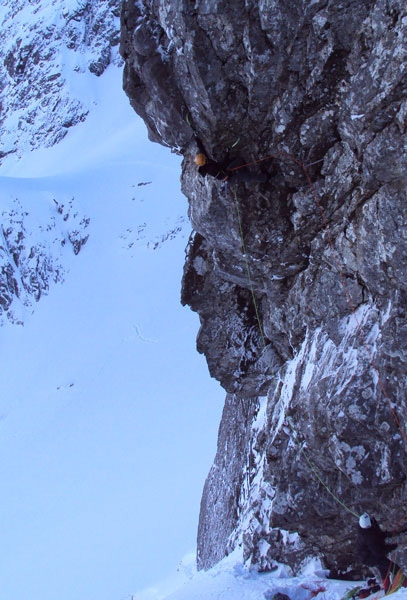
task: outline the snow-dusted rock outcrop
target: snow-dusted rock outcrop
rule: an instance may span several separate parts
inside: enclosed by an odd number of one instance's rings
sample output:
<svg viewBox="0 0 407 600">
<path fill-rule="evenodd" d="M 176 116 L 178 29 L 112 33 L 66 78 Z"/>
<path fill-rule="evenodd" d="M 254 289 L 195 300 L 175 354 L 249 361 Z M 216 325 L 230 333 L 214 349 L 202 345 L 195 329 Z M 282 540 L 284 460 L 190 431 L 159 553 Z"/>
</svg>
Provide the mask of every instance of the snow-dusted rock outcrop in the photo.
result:
<svg viewBox="0 0 407 600">
<path fill-rule="evenodd" d="M 289 2 L 262 0 L 175 2 L 144 0 L 136 3 L 124 0 L 122 14 L 122 54 L 125 60 L 124 85 L 133 105 L 146 122 L 151 138 L 184 153 L 182 185 L 188 199 L 194 234 L 189 245 L 183 283 L 183 300 L 201 315 L 198 349 L 206 355 L 211 374 L 220 381 L 229 394 L 221 427 L 218 452 L 203 494 L 198 542 L 198 566 L 208 568 L 240 543 L 246 558 L 264 569 L 272 568 L 274 559 L 285 561 L 296 570 L 307 555 L 320 555 L 334 574 L 361 570 L 353 549 L 357 514 L 368 509 L 390 530 L 407 521 L 406 398 L 406 245 L 407 11 L 403 1 Z M 239 159 L 245 164 L 270 156 L 256 167 L 269 176 L 267 183 L 236 184 L 199 176 L 192 158 L 200 147 L 214 160 Z M 252 290 L 256 300 L 259 321 L 253 303 Z"/>
<path fill-rule="evenodd" d="M 11 197 L 7 203 L 0 195 L 2 208 L 1 213 L 0 246 L 0 325 L 7 319 L 14 323 L 23 324 L 25 315 L 30 312 L 33 303 L 39 300 L 43 294 L 48 293 L 51 284 L 64 282 L 67 254 L 77 254 L 88 239 L 89 218 L 82 214 L 75 202 L 75 198 L 67 199 L 65 204 L 54 199 L 46 198 L 34 208 L 32 204 L 36 194 L 28 193 L 19 198 Z"/>
</svg>

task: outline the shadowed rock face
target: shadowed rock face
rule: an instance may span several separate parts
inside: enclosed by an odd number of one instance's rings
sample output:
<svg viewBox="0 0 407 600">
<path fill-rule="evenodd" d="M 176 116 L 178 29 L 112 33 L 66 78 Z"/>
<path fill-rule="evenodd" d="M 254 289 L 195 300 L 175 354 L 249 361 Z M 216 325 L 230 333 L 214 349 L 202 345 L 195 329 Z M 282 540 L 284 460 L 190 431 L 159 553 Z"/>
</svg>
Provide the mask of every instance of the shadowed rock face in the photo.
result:
<svg viewBox="0 0 407 600">
<path fill-rule="evenodd" d="M 237 545 L 243 545 L 246 558 L 261 569 L 272 569 L 274 559 L 286 562 L 296 571 L 307 557 L 319 555 L 333 574 L 361 574 L 354 546 L 357 515 L 366 510 L 374 514 L 386 529 L 400 529 L 406 522 L 406 401 L 407 321 L 407 196 L 407 10 L 403 1 L 286 2 L 282 1 L 123 1 L 121 51 L 125 60 L 124 87 L 136 111 L 144 118 L 151 138 L 184 154 L 182 182 L 194 231 L 188 248 L 181 300 L 201 315 L 198 350 L 206 355 L 211 375 L 221 382 L 228 394 L 220 431 L 218 452 L 203 493 L 198 540 L 198 565 L 208 569 Z M 224 181 L 198 175 L 193 158 L 199 147 L 213 160 L 240 159 L 245 164 L 271 157 L 250 168 L 269 176 L 267 183 Z M 397 562 L 407 563 L 401 552 Z"/>
</svg>

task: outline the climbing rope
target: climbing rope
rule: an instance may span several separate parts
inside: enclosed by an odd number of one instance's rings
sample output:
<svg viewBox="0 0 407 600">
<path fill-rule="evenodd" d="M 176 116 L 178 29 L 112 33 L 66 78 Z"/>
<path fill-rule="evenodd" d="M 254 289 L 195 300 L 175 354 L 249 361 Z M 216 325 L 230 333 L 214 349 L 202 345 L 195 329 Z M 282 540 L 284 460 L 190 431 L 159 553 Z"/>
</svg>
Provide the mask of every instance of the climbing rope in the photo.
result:
<svg viewBox="0 0 407 600">
<path fill-rule="evenodd" d="M 245 260 L 246 271 L 251 294 L 256 316 L 257 321 L 263 346 L 266 347 L 266 342 L 259 310 L 258 305 L 254 291 L 254 289 L 248 257 L 246 247 L 243 231 L 242 223 L 238 199 L 237 196 L 236 188 L 233 188 L 238 222 L 240 236 L 241 240 L 241 244 L 243 256 Z"/>
<path fill-rule="evenodd" d="M 304 458 L 310 469 L 321 484 L 337 503 L 342 506 L 345 510 L 358 519 L 360 515 L 351 508 L 346 505 L 345 502 L 340 499 L 330 488 L 319 473 L 315 465 L 311 460 L 305 450 L 304 445 L 299 441 L 297 433 L 292 426 L 288 418 L 286 422 L 291 430 L 295 441 L 299 447 L 301 453 Z"/>
</svg>

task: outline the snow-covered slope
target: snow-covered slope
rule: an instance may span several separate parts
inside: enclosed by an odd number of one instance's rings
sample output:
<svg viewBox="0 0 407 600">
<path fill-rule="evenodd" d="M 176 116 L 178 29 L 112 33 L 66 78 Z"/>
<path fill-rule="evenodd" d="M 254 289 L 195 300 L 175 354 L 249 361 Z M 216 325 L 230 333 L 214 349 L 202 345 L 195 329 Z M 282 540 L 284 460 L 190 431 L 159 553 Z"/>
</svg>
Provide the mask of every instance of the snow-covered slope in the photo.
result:
<svg viewBox="0 0 407 600">
<path fill-rule="evenodd" d="M 3 0 L 0 7 L 0 159 L 10 153 L 21 155 L 28 150 L 45 145 L 51 146 L 63 138 L 71 127 L 85 119 L 93 104 L 92 79 L 85 76 L 91 72 L 95 80 L 112 61 L 118 64 L 117 46 L 119 38 L 119 24 L 120 0 L 111 0 L 107 2 L 93 2 L 85 0 L 50 0 L 46 2 L 39 0 Z"/>
<path fill-rule="evenodd" d="M 92 87 L 93 109 L 85 123 L 74 129 L 68 139 L 50 149 L 41 148 L 34 152 L 26 152 L 23 156 L 11 155 L 5 159 L 1 168 L 0 207 L 3 222 L 0 234 L 0 322 L 7 318 L 16 323 L 24 323 L 26 314 L 33 310 L 35 304 L 54 282 L 63 282 L 72 256 L 77 254 L 86 242 L 90 233 L 89 226 L 96 199 L 107 205 L 111 202 L 117 207 L 116 195 L 124 194 L 134 199 L 134 205 L 140 197 L 156 196 L 153 187 L 162 185 L 169 193 L 180 196 L 179 188 L 169 191 L 166 180 L 171 174 L 174 181 L 178 182 L 177 170 L 179 161 L 154 147 L 141 151 L 141 165 L 138 173 L 133 163 L 137 161 L 135 153 L 140 151 L 140 140 L 145 139 L 144 126 L 133 114 L 121 89 L 120 70 L 113 65 L 99 80 L 89 73 L 82 78 Z M 170 224 L 167 212 L 155 209 L 156 215 L 150 214 L 149 224 L 142 219 L 137 225 L 137 233 L 130 226 L 123 231 L 123 244 L 133 245 L 142 240 L 152 248 L 186 224 L 185 209 L 180 203 L 178 210 L 182 212 Z M 158 181 L 152 182 L 152 176 L 148 177 L 148 168 L 155 168 L 158 156 L 167 165 Z M 153 225 L 157 231 L 148 231 Z M 105 199 L 106 192 L 112 196 Z M 82 197 L 79 202 L 78 191 Z"/>
<path fill-rule="evenodd" d="M 341 600 L 349 590 L 358 585 L 365 586 L 365 582 L 350 582 L 326 579 L 327 572 L 322 569 L 318 561 L 310 562 L 299 577 L 292 577 L 288 568 L 282 565 L 278 566 L 273 573 L 261 573 L 245 568 L 238 548 L 214 567 L 207 571 L 193 572 L 189 561 L 182 563 L 176 576 L 161 583 L 133 595 L 131 600 L 291 600 Z M 389 596 L 393 600 L 407 600 L 407 590 L 403 589 Z M 377 596 L 371 595 L 372 600 Z M 284 594 L 284 597 L 277 594 Z"/>
<path fill-rule="evenodd" d="M 0 164 L 7 162 L 7 158 L 19 159 L 36 148 L 51 147 L 62 139 L 73 126 L 84 121 L 99 103 L 101 90 L 105 91 L 107 85 L 99 85 L 98 79 L 110 64 L 120 65 L 118 50 L 120 1 L 114 0 L 104 3 L 78 0 L 48 1 L 3 0 L 0 7 Z M 53 283 L 64 281 L 66 254 L 72 251 L 77 255 L 88 237 L 89 217 L 81 212 L 74 196 L 55 198 L 50 191 L 37 185 L 35 189 L 28 184 L 18 187 L 14 180 L 3 180 L 0 192 L 0 213 L 2 227 L 0 233 L 0 322 L 7 318 L 14 322 L 23 323 L 25 310 L 47 292 Z M 38 160 L 32 173 L 36 178 L 41 173 L 50 175 L 48 157 L 40 168 Z M 28 177 L 18 159 L 14 171 L 2 170 L 18 177 Z M 117 109 L 114 105 L 108 105 L 98 127 Z M 37 200 L 48 195 L 48 204 L 45 210 L 43 204 Z M 77 160 L 87 161 L 82 152 L 76 152 Z M 23 199 L 31 195 L 29 210 Z"/>
<path fill-rule="evenodd" d="M 27 248 L 35 240 L 50 250 L 49 259 L 63 274 L 64 284 L 53 284 L 38 303 L 16 300 L 13 309 L 23 327 L 6 320 L 1 330 L 0 360 L 2 367 L 0 439 L 2 494 L 2 540 L 4 549 L 0 569 L 2 596 L 9 599 L 29 597 L 45 600 L 121 599 L 172 570 L 186 551 L 194 550 L 201 488 L 213 454 L 223 394 L 216 383 L 208 377 L 205 361 L 195 351 L 196 317 L 180 306 L 179 291 L 185 249 L 189 234 L 185 200 L 179 189 L 179 158 L 147 139 L 144 125 L 134 113 L 121 89 L 121 69 L 111 65 L 99 79 L 90 74 L 95 104 L 86 121 L 71 129 L 59 145 L 4 159 L 0 172 L 0 199 L 3 211 L 17 204 L 24 212 Z M 88 223 L 85 234 L 90 236 L 77 256 L 71 243 L 60 244 L 84 217 Z"/>
</svg>

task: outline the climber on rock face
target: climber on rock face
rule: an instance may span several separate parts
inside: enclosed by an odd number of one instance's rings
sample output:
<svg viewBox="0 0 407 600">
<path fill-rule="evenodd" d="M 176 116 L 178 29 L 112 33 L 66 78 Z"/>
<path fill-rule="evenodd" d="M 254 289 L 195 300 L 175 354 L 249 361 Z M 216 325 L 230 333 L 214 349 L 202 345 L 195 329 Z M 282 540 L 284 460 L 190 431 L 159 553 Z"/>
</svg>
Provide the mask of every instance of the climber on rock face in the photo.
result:
<svg viewBox="0 0 407 600">
<path fill-rule="evenodd" d="M 357 541 L 357 548 L 360 560 L 363 564 L 376 570 L 380 575 L 385 591 L 387 591 L 391 583 L 391 578 L 400 571 L 400 567 L 389 559 L 387 555 L 397 548 L 397 544 L 388 544 L 385 538 L 394 536 L 402 532 L 387 532 L 382 530 L 375 519 L 370 517 L 366 512 L 359 518 L 359 523 Z"/>
<path fill-rule="evenodd" d="M 226 160 L 222 162 L 216 162 L 208 158 L 202 151 L 196 154 L 194 161 L 198 167 L 198 171 L 201 176 L 209 175 L 222 181 L 226 181 L 235 183 L 258 182 L 266 182 L 268 178 L 267 174 L 248 170 L 248 166 L 245 166 L 242 160 L 236 159 L 232 161 Z"/>
</svg>

